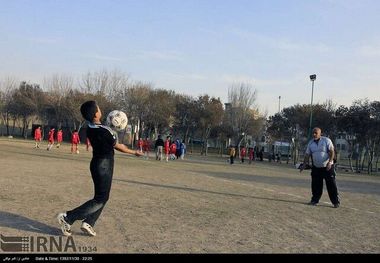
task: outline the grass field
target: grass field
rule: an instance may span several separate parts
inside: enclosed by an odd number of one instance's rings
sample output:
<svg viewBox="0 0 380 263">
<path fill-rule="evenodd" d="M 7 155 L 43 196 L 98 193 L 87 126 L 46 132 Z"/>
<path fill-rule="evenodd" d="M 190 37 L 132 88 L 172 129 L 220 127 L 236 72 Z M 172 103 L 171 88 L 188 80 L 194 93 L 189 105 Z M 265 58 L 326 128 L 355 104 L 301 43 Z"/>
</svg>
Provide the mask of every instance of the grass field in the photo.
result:
<svg viewBox="0 0 380 263">
<path fill-rule="evenodd" d="M 306 204 L 310 199 L 310 181 L 309 170 L 302 173 L 290 166 L 265 162 L 251 165 L 237 163 L 230 166 L 225 159 L 213 157 L 187 156 L 185 160 L 177 160 L 166 163 L 154 160 L 153 155 L 149 160 L 116 153 L 113 184 L 110 199 L 95 227 L 98 234 L 95 238 L 82 235 L 79 221 L 73 225 L 73 239 L 77 247 L 89 247 L 99 253 L 380 253 L 380 177 L 348 174 L 338 174 L 337 181 L 342 203 L 337 210 L 330 203 L 325 189 L 319 206 L 313 207 Z M 44 146 L 40 149 L 34 149 L 32 141 L 0 138 L 0 233 L 7 236 L 57 237 L 61 235 L 55 217 L 58 212 L 69 210 L 92 198 L 93 187 L 89 170 L 91 152 L 86 152 L 82 144 L 80 154 L 71 154 L 69 145 L 65 144 L 48 152 Z"/>
</svg>

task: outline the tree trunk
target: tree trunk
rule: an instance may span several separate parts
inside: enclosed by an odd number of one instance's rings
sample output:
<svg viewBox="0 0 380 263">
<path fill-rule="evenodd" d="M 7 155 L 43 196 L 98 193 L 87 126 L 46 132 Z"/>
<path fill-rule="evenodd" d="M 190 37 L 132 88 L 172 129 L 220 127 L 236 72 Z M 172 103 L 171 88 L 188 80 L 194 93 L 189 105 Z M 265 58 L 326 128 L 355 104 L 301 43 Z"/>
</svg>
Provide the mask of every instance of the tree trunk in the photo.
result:
<svg viewBox="0 0 380 263">
<path fill-rule="evenodd" d="M 359 173 L 360 173 L 360 165 L 362 156 L 361 151 L 362 153 L 362 149 L 360 149 L 360 145 L 357 149 L 357 153 L 356 164 L 355 162 L 356 166 L 356 172 Z"/>
<path fill-rule="evenodd" d="M 6 117 L 5 121 L 6 125 L 6 135 L 9 136 L 10 135 L 9 126 L 9 115 L 10 114 L 6 113 Z"/>
<path fill-rule="evenodd" d="M 219 149 L 220 153 L 220 156 L 223 157 L 223 143 L 221 137 L 219 140 L 220 145 Z"/>
<path fill-rule="evenodd" d="M 159 138 L 158 137 L 158 126 L 156 125 L 154 125 L 154 129 L 155 139 Z"/>
<path fill-rule="evenodd" d="M 297 145 L 296 140 L 293 145 L 292 153 L 293 157 L 293 165 L 296 165 L 297 163 Z"/>
<path fill-rule="evenodd" d="M 16 120 L 16 118 L 13 118 L 13 122 L 12 131 L 12 135 L 15 135 L 15 128 L 16 124 L 15 126 Z"/>
<path fill-rule="evenodd" d="M 372 174 L 373 162 L 374 157 L 375 153 L 375 147 L 376 145 L 374 141 L 372 145 L 372 146 L 369 151 L 368 162 L 368 174 L 370 175 Z"/>
<path fill-rule="evenodd" d="M 22 124 L 22 128 L 21 132 L 22 138 L 23 136 L 25 140 L 26 139 L 25 136 L 25 131 L 26 127 L 25 129 L 26 123 L 26 117 L 23 117 Z"/>
<path fill-rule="evenodd" d="M 349 161 L 349 165 L 352 172 L 354 172 L 352 161 L 352 158 L 350 153 L 348 157 Z"/>
<path fill-rule="evenodd" d="M 206 139 L 205 144 L 205 156 L 207 156 L 208 152 L 208 139 Z"/>
<path fill-rule="evenodd" d="M 187 127 L 183 140 L 186 144 L 187 142 L 189 131 L 189 127 Z"/>
<path fill-rule="evenodd" d="M 361 154 L 361 160 L 360 167 L 361 171 L 364 171 L 365 155 L 367 150 L 364 151 L 364 149 Z"/>
<path fill-rule="evenodd" d="M 29 124 L 29 122 L 27 118 L 28 117 L 24 117 L 23 125 L 23 129 L 22 134 L 25 140 L 26 138 L 27 140 L 27 132 Z"/>
</svg>

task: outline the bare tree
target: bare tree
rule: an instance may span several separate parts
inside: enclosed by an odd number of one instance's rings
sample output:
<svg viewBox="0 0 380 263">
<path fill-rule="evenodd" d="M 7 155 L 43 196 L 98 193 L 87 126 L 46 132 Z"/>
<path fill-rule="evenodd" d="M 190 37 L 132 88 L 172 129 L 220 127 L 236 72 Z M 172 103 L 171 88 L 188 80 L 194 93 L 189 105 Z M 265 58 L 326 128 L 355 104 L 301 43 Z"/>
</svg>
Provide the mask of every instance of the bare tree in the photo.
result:
<svg viewBox="0 0 380 263">
<path fill-rule="evenodd" d="M 44 80 L 44 86 L 48 93 L 49 106 L 47 110 L 51 113 L 49 117 L 44 121 L 50 122 L 48 121 L 55 121 L 58 127 L 61 128 L 62 124 L 67 118 L 67 109 L 66 105 L 67 99 L 71 94 L 74 87 L 74 81 L 73 77 L 66 75 L 60 75 L 56 74 Z"/>
<path fill-rule="evenodd" d="M 156 89 L 151 91 L 149 98 L 149 106 L 147 109 L 147 121 L 149 125 L 154 131 L 155 136 L 163 132 L 167 128 L 173 127 L 174 125 L 173 119 L 175 110 L 175 101 L 174 99 L 175 95 L 175 91 L 160 89 Z"/>
<path fill-rule="evenodd" d="M 114 104 L 118 109 L 122 110 L 126 113 L 128 117 L 128 121 L 134 129 L 132 129 L 132 143 L 140 137 L 142 136 L 146 127 L 148 110 L 149 106 L 149 98 L 152 88 L 150 83 L 135 82 L 119 88 L 120 89 L 115 90 L 115 94 Z"/>
<path fill-rule="evenodd" d="M 196 107 L 198 118 L 198 124 L 197 126 L 201 133 L 203 145 L 201 149 L 201 154 L 207 155 L 208 151 L 208 140 L 210 136 L 211 131 L 217 127 L 221 125 L 223 117 L 223 106 L 219 98 L 213 98 L 215 97 L 210 98 L 207 94 L 203 96 L 199 96 L 196 102 Z"/>
<path fill-rule="evenodd" d="M 108 99 L 112 101 L 118 98 L 119 92 L 123 90 L 128 86 L 129 82 L 129 76 L 126 74 L 116 69 L 112 71 L 105 70 L 94 72 L 88 72 L 84 74 L 79 82 L 80 91 L 86 94 L 93 94 L 104 95 Z"/>
<path fill-rule="evenodd" d="M 11 101 L 9 107 L 10 113 L 16 118 L 22 121 L 22 135 L 26 140 L 27 136 L 27 132 L 30 122 L 38 113 L 39 105 L 44 94 L 42 90 L 38 84 L 30 84 L 24 81 L 20 84 L 19 88 L 13 91 L 11 97 Z"/>
<path fill-rule="evenodd" d="M 229 123 L 232 127 L 233 131 L 233 139 L 239 147 L 242 140 L 249 130 L 253 119 L 252 114 L 252 110 L 259 112 L 256 104 L 257 94 L 257 90 L 253 89 L 252 84 L 248 83 L 237 83 L 231 85 L 228 92 L 229 107 L 227 115 L 229 115 L 228 119 Z"/>
<path fill-rule="evenodd" d="M 175 97 L 175 105 L 174 120 L 175 118 L 174 128 L 175 132 L 182 136 L 184 141 L 188 143 L 188 138 L 193 135 L 192 133 L 194 132 L 198 122 L 196 111 L 197 107 L 197 101 L 193 97 L 186 95 L 181 95 L 177 94 Z"/>
<path fill-rule="evenodd" d="M 6 126 L 6 135 L 8 136 L 10 135 L 10 131 L 9 127 L 10 127 L 11 114 L 11 110 L 10 106 L 12 101 L 12 95 L 14 91 L 15 90 L 16 90 L 20 82 L 14 78 L 10 77 L 6 77 L 5 79 L 0 82 L 0 105 L 1 119 L 1 123 Z M 1 131 L 1 135 L 3 135 L 2 132 L 2 128 Z"/>
</svg>

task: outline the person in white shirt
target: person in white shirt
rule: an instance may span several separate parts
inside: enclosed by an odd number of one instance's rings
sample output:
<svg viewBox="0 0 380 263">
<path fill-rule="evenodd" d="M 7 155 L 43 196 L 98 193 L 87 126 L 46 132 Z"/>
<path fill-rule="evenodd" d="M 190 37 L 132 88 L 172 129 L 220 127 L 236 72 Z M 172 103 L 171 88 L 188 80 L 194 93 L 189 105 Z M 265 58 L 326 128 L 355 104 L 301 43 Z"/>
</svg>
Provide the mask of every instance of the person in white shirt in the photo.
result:
<svg viewBox="0 0 380 263">
<path fill-rule="evenodd" d="M 323 189 L 323 180 L 325 180 L 328 193 L 330 200 L 336 209 L 340 206 L 340 201 L 336 184 L 333 159 L 334 159 L 334 147 L 332 141 L 328 138 L 321 135 L 322 130 L 316 126 L 313 130 L 313 139 L 309 142 L 307 147 L 303 164 L 300 168 L 301 173 L 305 167 L 309 162 L 310 157 L 312 157 L 312 164 L 311 175 L 312 181 L 311 185 L 312 189 L 312 197 L 309 203 L 311 205 L 317 205 L 322 195 Z"/>
</svg>

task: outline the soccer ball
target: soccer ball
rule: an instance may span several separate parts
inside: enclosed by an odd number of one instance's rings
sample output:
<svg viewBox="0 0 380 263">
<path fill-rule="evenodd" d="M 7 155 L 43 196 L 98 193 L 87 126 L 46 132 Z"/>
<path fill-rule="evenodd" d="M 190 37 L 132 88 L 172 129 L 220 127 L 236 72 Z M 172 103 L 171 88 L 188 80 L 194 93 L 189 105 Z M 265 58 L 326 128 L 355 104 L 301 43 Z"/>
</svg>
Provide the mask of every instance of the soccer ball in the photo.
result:
<svg viewBox="0 0 380 263">
<path fill-rule="evenodd" d="M 122 111 L 118 110 L 112 110 L 108 115 L 106 119 L 106 125 L 117 131 L 121 131 L 125 129 L 128 123 L 128 119 L 126 114 Z"/>
</svg>

